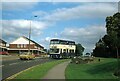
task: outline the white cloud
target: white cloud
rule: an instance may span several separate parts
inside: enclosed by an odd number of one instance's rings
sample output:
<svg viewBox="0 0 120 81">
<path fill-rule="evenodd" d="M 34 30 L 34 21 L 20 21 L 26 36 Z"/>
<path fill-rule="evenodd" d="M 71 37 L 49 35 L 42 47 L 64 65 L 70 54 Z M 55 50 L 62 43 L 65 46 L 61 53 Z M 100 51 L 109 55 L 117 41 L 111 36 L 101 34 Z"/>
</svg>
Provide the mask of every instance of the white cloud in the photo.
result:
<svg viewBox="0 0 120 81">
<path fill-rule="evenodd" d="M 28 34 L 30 26 L 30 21 L 28 20 L 2 20 L 1 25 L 2 23 L 2 28 L 1 32 L 2 30 L 2 35 L 4 39 L 13 38 L 21 36 L 21 35 L 28 36 Z M 37 37 L 42 34 L 43 30 L 48 27 L 48 24 L 50 27 L 50 24 L 46 22 L 32 21 L 31 21 L 32 35 L 34 38 Z"/>
<path fill-rule="evenodd" d="M 58 2 L 118 2 L 120 0 L 2 0 L 2 2 L 55 2 L 53 3 Z"/>
<path fill-rule="evenodd" d="M 117 7 L 117 3 L 112 4 L 114 3 L 86 3 L 75 7 L 69 8 L 59 8 L 53 11 L 48 13 L 48 15 L 44 14 L 46 15 L 41 19 L 51 21 L 56 21 L 63 20 L 61 21 L 66 20 L 74 19 L 83 18 L 101 18 L 114 14 L 116 11 L 117 13 L 118 8 Z M 41 12 L 43 13 L 47 13 L 42 11 L 35 11 L 37 12 L 33 12 L 39 15 L 39 12 L 41 16 Z"/>
<path fill-rule="evenodd" d="M 118 2 L 120 0 L 51 0 L 54 2 Z"/>
<path fill-rule="evenodd" d="M 95 25 L 93 26 L 83 27 L 75 28 L 77 27 L 72 27 L 68 28 L 70 27 L 64 29 L 61 33 L 61 36 L 64 38 L 68 38 L 77 42 L 78 43 L 80 43 L 87 49 L 84 51 L 88 52 L 89 50 L 89 52 L 93 50 L 91 49 L 93 49 L 95 44 L 100 38 L 102 36 L 106 34 L 106 29 L 104 25 Z"/>
<path fill-rule="evenodd" d="M 7 27 L 18 28 L 30 28 L 30 24 L 31 22 L 31 27 L 37 29 L 43 29 L 48 26 L 47 25 L 45 22 L 34 21 L 26 20 L 2 20 L 3 27 Z"/>
<path fill-rule="evenodd" d="M 51 2 L 51 0 L 2 0 L 2 2 Z"/>
<path fill-rule="evenodd" d="M 2 5 L 2 10 L 24 10 L 33 8 L 36 4 L 37 6 L 37 2 L 3 2 Z"/>
</svg>

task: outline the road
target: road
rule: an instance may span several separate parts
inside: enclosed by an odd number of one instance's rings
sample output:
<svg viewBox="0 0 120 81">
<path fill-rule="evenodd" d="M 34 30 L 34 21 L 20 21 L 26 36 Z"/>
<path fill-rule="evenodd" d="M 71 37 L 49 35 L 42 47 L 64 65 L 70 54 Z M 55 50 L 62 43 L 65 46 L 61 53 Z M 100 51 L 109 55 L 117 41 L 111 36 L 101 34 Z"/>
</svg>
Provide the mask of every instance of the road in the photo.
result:
<svg viewBox="0 0 120 81">
<path fill-rule="evenodd" d="M 2 61 L 2 65 L 0 65 L 0 70 L 2 67 L 2 79 L 4 79 L 11 76 L 12 75 L 26 69 L 32 66 L 47 62 L 53 61 L 53 59 L 43 58 L 36 58 L 32 60 L 19 60 L 21 59 L 8 60 Z"/>
</svg>

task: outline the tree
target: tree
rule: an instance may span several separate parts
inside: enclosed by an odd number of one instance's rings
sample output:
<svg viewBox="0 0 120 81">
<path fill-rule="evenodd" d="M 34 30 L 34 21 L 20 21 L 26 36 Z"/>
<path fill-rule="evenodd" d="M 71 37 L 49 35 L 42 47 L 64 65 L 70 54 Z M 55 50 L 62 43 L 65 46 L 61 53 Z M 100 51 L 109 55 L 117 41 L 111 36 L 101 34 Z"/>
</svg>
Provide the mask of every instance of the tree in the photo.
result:
<svg viewBox="0 0 120 81">
<path fill-rule="evenodd" d="M 115 48 L 116 52 L 116 57 L 119 58 L 119 54 L 120 55 L 118 51 L 118 50 L 120 47 L 120 40 L 119 42 L 120 38 L 120 13 L 119 12 L 117 13 L 112 16 L 110 16 L 106 18 L 106 22 L 107 34 L 108 34 L 110 38 L 109 38 L 111 42 L 111 46 L 114 51 Z"/>
<path fill-rule="evenodd" d="M 108 57 L 106 53 L 107 51 L 106 50 L 106 46 L 103 40 L 102 39 L 98 39 L 100 40 L 96 43 L 96 47 L 93 51 L 93 56 L 100 57 Z"/>
<path fill-rule="evenodd" d="M 106 30 L 107 34 L 100 40 L 102 41 L 101 45 L 97 46 L 96 47 L 93 51 L 94 51 L 94 55 L 99 56 L 101 55 L 98 55 L 98 54 L 102 53 L 103 54 L 105 55 L 102 55 L 104 58 L 107 54 L 108 57 L 117 57 L 117 59 L 120 55 L 120 50 L 117 49 L 120 49 L 120 40 L 119 42 L 120 38 L 120 13 L 119 12 L 117 13 L 112 16 L 110 16 L 106 17 Z M 98 41 L 97 44 L 100 44 L 100 41 Z M 104 48 L 102 49 L 100 48 Z M 99 51 L 101 50 L 101 52 Z"/>
<path fill-rule="evenodd" d="M 76 44 L 76 56 L 81 56 L 82 55 L 84 51 L 84 47 L 80 44 Z"/>
</svg>

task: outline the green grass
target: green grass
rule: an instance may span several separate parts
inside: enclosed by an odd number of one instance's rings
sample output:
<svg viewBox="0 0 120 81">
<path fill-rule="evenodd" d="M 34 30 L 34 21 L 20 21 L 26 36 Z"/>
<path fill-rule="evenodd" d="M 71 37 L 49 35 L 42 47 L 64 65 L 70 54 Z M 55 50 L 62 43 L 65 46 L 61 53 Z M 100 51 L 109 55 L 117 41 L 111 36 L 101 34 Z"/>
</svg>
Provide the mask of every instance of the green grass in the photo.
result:
<svg viewBox="0 0 120 81">
<path fill-rule="evenodd" d="M 109 58 L 101 58 L 101 60 L 102 61 L 98 62 L 98 58 L 96 58 L 93 62 L 85 64 L 78 64 L 70 63 L 67 67 L 65 72 L 66 74 L 66 79 L 116 79 L 117 77 L 112 74 L 114 73 L 116 68 L 117 68 L 117 59 Z"/>
<path fill-rule="evenodd" d="M 58 64 L 66 61 L 67 60 L 58 60 L 56 61 L 49 62 L 42 64 L 41 64 L 35 67 L 23 72 L 13 79 L 40 79 L 53 67 Z"/>
</svg>

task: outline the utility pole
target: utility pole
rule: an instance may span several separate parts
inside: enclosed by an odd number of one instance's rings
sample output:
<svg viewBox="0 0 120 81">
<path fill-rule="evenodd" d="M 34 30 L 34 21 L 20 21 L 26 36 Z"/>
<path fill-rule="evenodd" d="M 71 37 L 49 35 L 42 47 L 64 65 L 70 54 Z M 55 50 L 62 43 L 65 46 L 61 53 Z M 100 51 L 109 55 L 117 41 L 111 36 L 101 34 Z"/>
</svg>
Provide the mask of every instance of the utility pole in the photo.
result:
<svg viewBox="0 0 120 81">
<path fill-rule="evenodd" d="M 30 53 L 30 46 L 31 34 L 31 26 L 32 20 L 30 18 L 30 24 L 29 35 L 29 42 L 28 53 Z M 33 16 L 36 17 L 38 16 Z"/>
<path fill-rule="evenodd" d="M 30 54 L 30 44 L 31 32 L 31 21 L 30 19 L 30 24 L 29 35 L 29 44 L 28 51 Z"/>
</svg>

